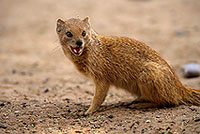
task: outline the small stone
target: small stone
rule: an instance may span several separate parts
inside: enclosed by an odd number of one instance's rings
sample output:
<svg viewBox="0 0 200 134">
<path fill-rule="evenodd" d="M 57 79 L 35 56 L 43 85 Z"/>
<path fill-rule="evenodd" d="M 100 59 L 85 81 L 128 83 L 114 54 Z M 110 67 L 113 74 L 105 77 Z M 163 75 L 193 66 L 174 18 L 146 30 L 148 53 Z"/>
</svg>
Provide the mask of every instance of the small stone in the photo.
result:
<svg viewBox="0 0 200 134">
<path fill-rule="evenodd" d="M 146 123 L 150 123 L 151 121 L 150 120 L 146 120 Z"/>
<path fill-rule="evenodd" d="M 147 128 L 143 128 L 142 131 L 142 133 L 145 133 L 148 129 Z"/>
<path fill-rule="evenodd" d="M 184 32 L 183 30 L 176 30 L 175 33 L 176 31 L 176 35 L 181 36 L 185 33 Z"/>
<path fill-rule="evenodd" d="M 199 122 L 200 120 L 200 118 L 196 118 L 195 121 L 195 122 Z"/>
<path fill-rule="evenodd" d="M 37 133 L 37 131 L 35 130 L 33 130 L 32 133 Z"/>
<path fill-rule="evenodd" d="M 7 117 L 9 115 L 7 114 L 3 114 L 4 117 Z"/>
<path fill-rule="evenodd" d="M 195 111 L 196 109 L 196 107 L 194 106 L 190 106 L 189 108 L 191 111 Z"/>
<path fill-rule="evenodd" d="M 71 113 L 71 110 L 69 109 L 67 109 L 67 112 Z"/>
<path fill-rule="evenodd" d="M 0 125 L 0 128 L 6 129 L 8 127 L 5 125 Z"/>
<path fill-rule="evenodd" d="M 134 122 L 138 125 L 141 123 L 138 121 Z"/>
<path fill-rule="evenodd" d="M 31 126 L 34 127 L 35 127 L 35 123 L 32 123 Z"/>
<path fill-rule="evenodd" d="M 47 83 L 49 80 L 49 78 L 47 78 L 43 80 L 43 84 Z"/>
<path fill-rule="evenodd" d="M 26 103 L 22 103 L 22 105 L 25 109 L 26 105 L 27 107 Z"/>
<path fill-rule="evenodd" d="M 47 88 L 44 90 L 44 94 L 45 93 L 49 92 L 49 88 Z"/>
<path fill-rule="evenodd" d="M 66 103 L 70 103 L 70 99 L 68 98 L 67 98 L 64 100 L 68 102 Z"/>
<path fill-rule="evenodd" d="M 123 131 L 127 131 L 127 129 L 125 128 L 123 128 Z"/>
<path fill-rule="evenodd" d="M 34 111 L 35 110 L 29 110 L 28 112 L 32 113 L 33 115 Z"/>
<path fill-rule="evenodd" d="M 12 74 L 16 74 L 16 69 L 13 69 L 12 72 Z"/>
<path fill-rule="evenodd" d="M 76 88 L 80 88 L 80 85 L 76 85 Z"/>
<path fill-rule="evenodd" d="M 21 75 L 26 75 L 26 72 L 25 71 L 21 71 Z"/>
<path fill-rule="evenodd" d="M 83 117 L 87 117 L 89 115 L 85 114 L 80 115 Z"/>
<path fill-rule="evenodd" d="M 0 107 L 1 105 L 2 107 L 6 105 L 4 103 L 0 103 Z"/>
<path fill-rule="evenodd" d="M 172 129 L 168 126 L 166 129 L 168 131 Z"/>
<path fill-rule="evenodd" d="M 75 105 L 80 106 L 82 104 L 80 103 L 75 103 Z"/>
<path fill-rule="evenodd" d="M 200 65 L 196 63 L 190 63 L 183 66 L 184 76 L 184 77 L 189 78 L 197 77 L 200 76 Z"/>
<path fill-rule="evenodd" d="M 43 122 L 43 120 L 41 119 L 39 119 L 38 122 Z"/>
<path fill-rule="evenodd" d="M 109 115 L 108 118 L 112 119 L 114 116 L 113 115 Z"/>
<path fill-rule="evenodd" d="M 20 111 L 14 111 L 15 115 L 16 114 L 20 113 Z"/>
<path fill-rule="evenodd" d="M 130 125 L 130 129 L 132 129 L 134 127 L 135 123 L 132 123 L 131 127 Z"/>
<path fill-rule="evenodd" d="M 30 102 L 34 103 L 38 102 L 38 100 L 30 100 Z"/>
<path fill-rule="evenodd" d="M 75 133 L 82 133 L 82 131 L 78 130 L 76 130 Z"/>
</svg>

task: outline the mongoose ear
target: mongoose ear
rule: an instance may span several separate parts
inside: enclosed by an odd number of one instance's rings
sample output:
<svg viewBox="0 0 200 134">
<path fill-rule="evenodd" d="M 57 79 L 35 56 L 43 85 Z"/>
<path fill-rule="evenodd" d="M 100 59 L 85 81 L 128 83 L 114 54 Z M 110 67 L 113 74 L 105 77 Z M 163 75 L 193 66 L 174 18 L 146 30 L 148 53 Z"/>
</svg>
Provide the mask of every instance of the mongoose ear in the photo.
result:
<svg viewBox="0 0 200 134">
<path fill-rule="evenodd" d="M 57 33 L 61 32 L 62 29 L 65 23 L 63 20 L 59 19 L 57 21 L 57 26 L 56 31 Z"/>
<path fill-rule="evenodd" d="M 90 25 L 89 21 L 89 17 L 87 17 L 83 19 L 83 23 L 84 22 Z"/>
</svg>

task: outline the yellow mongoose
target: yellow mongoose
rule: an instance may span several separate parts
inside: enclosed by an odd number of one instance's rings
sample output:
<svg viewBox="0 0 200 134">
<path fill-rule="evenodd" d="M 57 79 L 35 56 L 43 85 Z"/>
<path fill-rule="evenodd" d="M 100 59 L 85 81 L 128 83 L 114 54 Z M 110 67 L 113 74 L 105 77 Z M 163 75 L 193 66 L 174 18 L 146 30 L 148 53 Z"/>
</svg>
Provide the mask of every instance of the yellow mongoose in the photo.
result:
<svg viewBox="0 0 200 134">
<path fill-rule="evenodd" d="M 89 114 L 95 112 L 103 102 L 111 85 L 124 89 L 134 95 L 138 96 L 138 101 L 142 100 L 145 101 L 137 104 L 133 104 L 128 107 L 135 108 L 143 108 L 167 106 L 174 106 L 182 104 L 189 104 L 200 105 L 200 90 L 187 88 L 181 83 L 173 70 L 163 58 L 154 50 L 145 44 L 133 39 L 127 37 L 105 36 L 99 35 L 91 28 L 88 17 L 84 18 L 86 19 L 72 18 L 66 21 L 59 19 L 57 21 L 57 26 L 56 30 L 63 50 L 65 54 L 74 64 L 79 71 L 84 75 L 92 79 L 95 84 L 95 91 L 90 108 L 84 114 Z"/>
</svg>

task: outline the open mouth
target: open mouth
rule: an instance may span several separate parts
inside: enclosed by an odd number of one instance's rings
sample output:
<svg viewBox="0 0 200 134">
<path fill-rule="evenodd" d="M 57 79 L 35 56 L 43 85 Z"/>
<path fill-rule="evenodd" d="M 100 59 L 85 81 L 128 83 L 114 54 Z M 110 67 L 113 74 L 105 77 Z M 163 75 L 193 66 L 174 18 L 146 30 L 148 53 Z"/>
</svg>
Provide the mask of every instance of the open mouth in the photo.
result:
<svg viewBox="0 0 200 134">
<path fill-rule="evenodd" d="M 78 55 L 78 56 L 82 54 L 83 50 L 83 47 L 74 47 L 70 46 L 70 48 L 73 54 Z"/>
</svg>

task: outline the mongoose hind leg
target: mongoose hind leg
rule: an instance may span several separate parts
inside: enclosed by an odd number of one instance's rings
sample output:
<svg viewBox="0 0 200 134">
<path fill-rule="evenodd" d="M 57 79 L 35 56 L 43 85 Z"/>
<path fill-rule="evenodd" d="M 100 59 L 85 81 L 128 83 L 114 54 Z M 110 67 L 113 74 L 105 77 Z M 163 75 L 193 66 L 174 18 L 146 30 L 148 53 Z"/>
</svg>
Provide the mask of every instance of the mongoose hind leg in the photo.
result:
<svg viewBox="0 0 200 134">
<path fill-rule="evenodd" d="M 154 62 L 148 62 L 143 68 L 140 73 L 138 78 L 137 81 L 138 86 L 141 93 L 141 96 L 153 103 L 147 104 L 143 104 L 146 107 L 155 106 L 159 107 L 162 106 L 177 105 L 178 103 L 179 95 L 176 94 L 177 87 L 172 73 L 168 67 L 166 67 Z M 141 104 L 137 104 L 140 105 L 142 105 Z"/>
<path fill-rule="evenodd" d="M 96 87 L 95 88 L 94 96 L 93 97 L 92 102 L 89 108 L 85 113 L 86 114 L 91 114 L 97 110 L 104 101 L 108 91 L 110 85 L 108 83 L 100 81 L 96 81 L 95 84 Z"/>
</svg>

